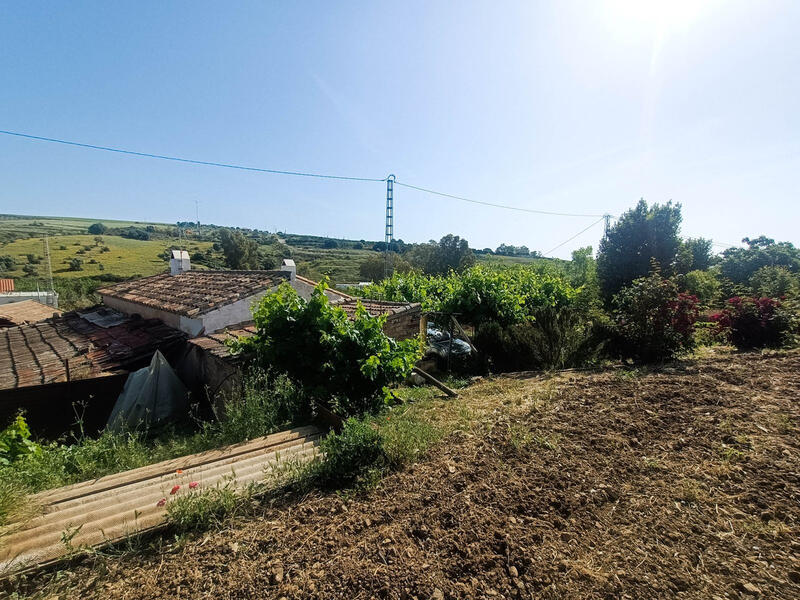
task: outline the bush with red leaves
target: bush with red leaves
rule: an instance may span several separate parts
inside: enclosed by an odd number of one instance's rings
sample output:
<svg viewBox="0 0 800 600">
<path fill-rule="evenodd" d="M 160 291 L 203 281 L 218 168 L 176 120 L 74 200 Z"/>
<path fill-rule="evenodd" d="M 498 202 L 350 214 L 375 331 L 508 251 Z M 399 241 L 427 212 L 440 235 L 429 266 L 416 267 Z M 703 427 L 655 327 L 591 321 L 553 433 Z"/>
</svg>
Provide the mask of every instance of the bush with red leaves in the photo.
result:
<svg viewBox="0 0 800 600">
<path fill-rule="evenodd" d="M 717 323 L 720 334 L 738 349 L 749 349 L 770 347 L 774 348 L 787 345 L 796 327 L 796 317 L 788 306 L 784 306 L 782 300 L 768 297 L 743 297 L 737 296 L 727 300 L 726 307 L 721 311 L 711 315 L 711 320 Z"/>
<path fill-rule="evenodd" d="M 623 288 L 614 298 L 616 323 L 617 330 L 625 341 L 625 355 L 646 362 L 653 362 L 671 359 L 694 346 L 694 327 L 699 315 L 699 300 L 696 296 L 686 293 L 680 293 L 674 280 L 662 278 L 660 274 L 654 272 L 649 276 L 635 280 L 628 286 Z"/>
</svg>

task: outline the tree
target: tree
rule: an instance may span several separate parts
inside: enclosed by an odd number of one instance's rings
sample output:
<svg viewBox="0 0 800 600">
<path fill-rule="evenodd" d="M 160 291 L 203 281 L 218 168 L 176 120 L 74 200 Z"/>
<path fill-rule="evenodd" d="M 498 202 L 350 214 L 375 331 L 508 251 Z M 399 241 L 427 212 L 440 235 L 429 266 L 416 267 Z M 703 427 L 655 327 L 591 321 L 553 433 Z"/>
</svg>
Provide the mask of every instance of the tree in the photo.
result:
<svg viewBox="0 0 800 600">
<path fill-rule="evenodd" d="M 72 258 L 69 262 L 69 271 L 83 271 L 83 260 L 78 258 Z"/>
<path fill-rule="evenodd" d="M 680 243 L 675 263 L 675 272 L 679 274 L 686 274 L 690 271 L 695 270 L 704 271 L 708 269 L 711 263 L 712 257 L 711 253 L 712 241 L 708 239 L 700 238 L 688 238 Z"/>
<path fill-rule="evenodd" d="M 381 281 L 386 273 L 389 277 L 395 272 L 404 273 L 411 270 L 411 266 L 406 260 L 396 253 L 390 252 L 387 258 L 384 254 L 374 254 L 368 257 L 359 267 L 359 276 L 362 281 Z"/>
<path fill-rule="evenodd" d="M 678 235 L 681 221 L 681 206 L 670 201 L 663 205 L 655 204 L 649 206 L 642 198 L 636 206 L 623 214 L 600 244 L 597 262 L 597 269 L 603 294 L 607 301 L 622 288 L 638 278 L 647 276 L 651 269 L 651 260 L 655 260 L 665 275 L 672 274 L 680 243 Z"/>
<path fill-rule="evenodd" d="M 761 268 L 767 266 L 782 266 L 792 273 L 800 273 L 800 250 L 788 242 L 775 243 L 773 239 L 763 236 L 754 239 L 746 238 L 742 240 L 749 247 L 745 248 L 729 248 L 722 253 L 720 263 L 720 272 L 723 277 L 738 285 L 749 285 L 752 277 Z"/>
<path fill-rule="evenodd" d="M 107 226 L 102 223 L 98 222 L 90 225 L 88 229 L 88 233 L 95 235 L 104 235 L 107 231 Z"/>
<path fill-rule="evenodd" d="M 95 245 L 98 246 L 104 242 L 104 241 L 103 237 L 99 236 L 96 236 L 94 237 Z"/>
<path fill-rule="evenodd" d="M 9 255 L 2 255 L 0 258 L 0 271 L 13 271 L 16 267 L 16 262 L 15 258 Z"/>
<path fill-rule="evenodd" d="M 257 269 L 259 265 L 258 246 L 256 242 L 246 237 L 239 231 L 232 231 L 228 229 L 222 229 L 220 232 L 220 243 L 228 267 L 232 269 L 239 270 Z"/>
<path fill-rule="evenodd" d="M 442 237 L 438 243 L 432 240 L 427 244 L 419 244 L 407 253 L 407 259 L 412 266 L 421 269 L 425 274 L 442 275 L 446 274 L 451 270 L 461 272 L 475 264 L 475 257 L 466 240 L 451 234 Z"/>
</svg>

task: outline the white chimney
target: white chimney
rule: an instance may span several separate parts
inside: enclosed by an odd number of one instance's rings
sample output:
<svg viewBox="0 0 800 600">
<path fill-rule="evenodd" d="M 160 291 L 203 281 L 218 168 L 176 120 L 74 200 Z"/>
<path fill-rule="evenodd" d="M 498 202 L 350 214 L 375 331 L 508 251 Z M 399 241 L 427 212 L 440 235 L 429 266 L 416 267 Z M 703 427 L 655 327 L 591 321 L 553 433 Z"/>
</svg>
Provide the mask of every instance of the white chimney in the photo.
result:
<svg viewBox="0 0 800 600">
<path fill-rule="evenodd" d="M 294 281 L 296 278 L 296 267 L 295 262 L 291 259 L 283 259 L 281 267 L 281 271 L 289 272 L 290 281 Z"/>
<path fill-rule="evenodd" d="M 173 276 L 190 270 L 191 268 L 189 255 L 187 251 L 183 250 L 172 250 L 172 257 L 170 261 L 170 272 Z"/>
</svg>

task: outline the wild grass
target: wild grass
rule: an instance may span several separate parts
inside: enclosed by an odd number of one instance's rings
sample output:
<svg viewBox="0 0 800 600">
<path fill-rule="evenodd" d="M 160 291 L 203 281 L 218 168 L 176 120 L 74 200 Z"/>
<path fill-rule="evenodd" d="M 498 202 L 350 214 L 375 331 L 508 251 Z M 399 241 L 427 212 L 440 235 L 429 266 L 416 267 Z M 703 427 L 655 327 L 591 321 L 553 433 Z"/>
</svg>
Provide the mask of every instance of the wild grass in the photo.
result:
<svg viewBox="0 0 800 600">
<path fill-rule="evenodd" d="M 149 431 L 104 432 L 96 438 L 81 436 L 40 445 L 40 451 L 28 455 L 0 469 L 0 524 L 12 520 L 21 506 L 25 504 L 25 496 L 47 489 L 87 480 L 263 436 L 288 427 L 307 419 L 298 390 L 283 376 L 270 377 L 265 374 L 253 374 L 246 384 L 242 396 L 226 399 L 220 420 L 177 428 L 167 428 L 156 433 Z"/>
</svg>

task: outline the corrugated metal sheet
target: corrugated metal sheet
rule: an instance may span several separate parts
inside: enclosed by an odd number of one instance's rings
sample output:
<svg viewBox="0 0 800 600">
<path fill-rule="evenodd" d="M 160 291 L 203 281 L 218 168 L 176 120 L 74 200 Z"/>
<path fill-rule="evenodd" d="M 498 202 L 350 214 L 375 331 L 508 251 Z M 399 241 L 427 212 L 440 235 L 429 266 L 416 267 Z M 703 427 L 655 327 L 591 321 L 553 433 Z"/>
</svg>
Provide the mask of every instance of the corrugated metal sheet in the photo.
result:
<svg viewBox="0 0 800 600">
<path fill-rule="evenodd" d="M 14 279 L 9 279 L 0 279 L 0 293 L 5 292 L 12 292 L 15 290 L 14 283 Z"/>
<path fill-rule="evenodd" d="M 239 489 L 274 475 L 276 468 L 287 463 L 309 461 L 317 452 L 318 442 L 323 432 L 315 426 L 306 426 L 282 432 L 226 448 L 185 457 L 41 493 L 31 498 L 31 502 L 42 507 L 42 512 L 27 521 L 6 527 L 0 540 L 0 570 L 5 573 L 42 563 L 52 562 L 68 554 L 71 548 L 100 546 L 122 539 L 128 535 L 164 525 L 167 508 L 160 500 L 167 502 L 181 496 L 217 486 L 227 485 Z M 198 484 L 193 491 L 189 484 L 194 482 Z M 70 539 L 69 545 L 64 543 L 65 537 Z"/>
</svg>

